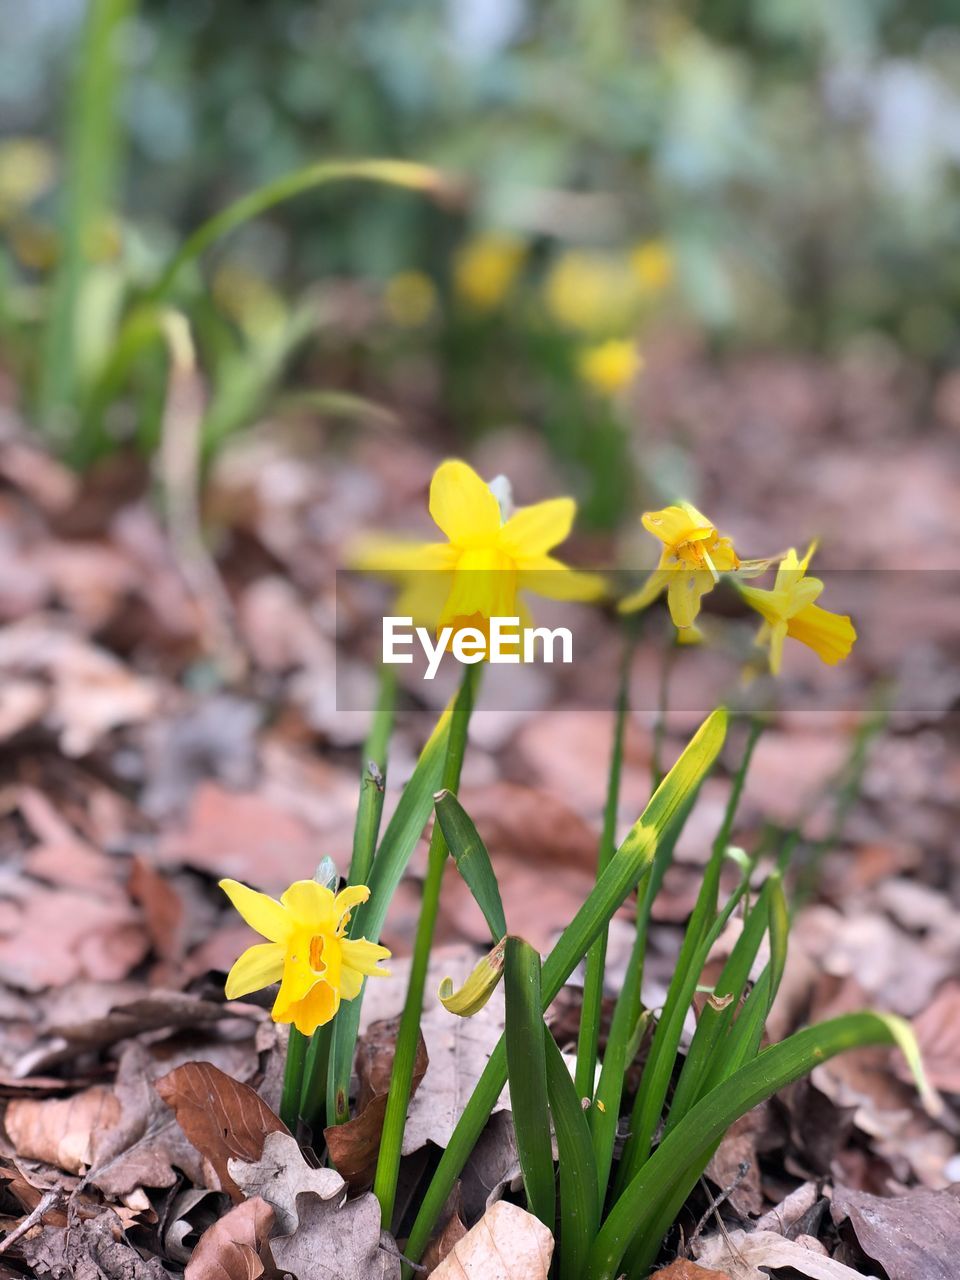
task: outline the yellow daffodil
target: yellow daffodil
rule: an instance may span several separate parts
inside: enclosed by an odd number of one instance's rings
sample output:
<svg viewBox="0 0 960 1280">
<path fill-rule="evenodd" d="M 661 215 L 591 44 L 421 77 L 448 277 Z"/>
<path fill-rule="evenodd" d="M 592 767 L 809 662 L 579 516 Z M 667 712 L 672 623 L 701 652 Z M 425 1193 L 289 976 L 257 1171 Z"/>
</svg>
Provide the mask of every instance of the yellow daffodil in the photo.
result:
<svg viewBox="0 0 960 1280">
<path fill-rule="evenodd" d="M 815 548 L 814 542 L 801 561 L 793 548 L 785 555 L 778 569 L 774 586 L 770 590 L 740 585 L 740 593 L 750 606 L 763 617 L 764 622 L 757 636 L 757 643 L 768 649 L 771 672 L 776 674 L 780 672 L 784 640 L 789 636 L 812 648 L 826 664 L 835 665 L 848 656 L 856 639 L 856 631 L 849 616 L 837 614 L 824 609 L 815 603 L 823 590 L 823 581 L 805 575 Z"/>
<path fill-rule="evenodd" d="M 652 239 L 641 243 L 635 246 L 630 255 L 630 268 L 637 283 L 645 296 L 653 296 L 662 293 L 671 282 L 674 272 L 674 258 L 669 248 L 663 241 Z"/>
<path fill-rule="evenodd" d="M 544 301 L 547 312 L 553 321 L 563 328 L 587 334 L 624 331 L 636 313 L 638 300 L 636 282 L 621 260 L 609 255 L 580 251 L 570 251 L 558 258 L 549 271 L 544 286 Z"/>
<path fill-rule="evenodd" d="M 626 339 L 612 339 L 589 346 L 580 352 L 578 367 L 581 378 L 594 389 L 605 395 L 611 395 L 627 387 L 634 379 L 642 366 L 642 360 L 633 341 Z"/>
<path fill-rule="evenodd" d="M 432 280 L 423 272 L 411 270 L 399 273 L 391 278 L 387 284 L 384 295 L 384 304 L 390 319 L 400 327 L 413 328 L 424 325 L 435 312 L 437 304 L 437 292 Z"/>
<path fill-rule="evenodd" d="M 388 949 L 364 939 L 349 939 L 345 935 L 352 908 L 368 899 L 370 891 L 366 886 L 350 886 L 335 895 L 331 889 L 312 880 L 295 881 L 277 900 L 228 878 L 219 883 L 245 921 L 269 941 L 250 947 L 237 959 L 226 980 L 226 998 L 235 999 L 280 981 L 272 1013 L 273 1021 L 292 1024 L 307 1037 L 335 1016 L 342 999 L 352 1000 L 360 993 L 365 976 L 390 976 L 379 964 L 390 956 Z"/>
<path fill-rule="evenodd" d="M 719 573 L 738 569 L 741 563 L 730 538 L 721 535 L 708 519 L 689 503 L 684 502 L 656 512 L 645 513 L 642 518 L 644 528 L 664 543 L 659 565 L 641 589 L 621 602 L 620 611 L 634 612 L 647 607 L 666 589 L 671 617 L 676 627 L 683 629 L 692 626 L 700 610 L 701 599 L 719 580 Z"/>
<path fill-rule="evenodd" d="M 453 267 L 455 292 L 467 305 L 478 311 L 491 311 L 497 308 L 507 297 L 521 268 L 526 252 L 523 242 L 513 236 L 500 233 L 489 233 L 470 240 L 460 248 L 455 257 Z"/>
<path fill-rule="evenodd" d="M 514 510 L 509 482 L 502 476 L 487 484 L 466 462 L 448 459 L 437 468 L 430 486 L 429 511 L 448 542 L 413 545 L 374 539 L 359 543 L 351 557 L 352 566 L 391 578 L 402 586 L 395 610 L 435 629 L 473 627 L 489 637 L 489 619 L 519 617 L 523 626 L 528 625 L 528 612 L 519 595 L 525 592 L 561 601 L 588 601 L 598 599 L 606 589 L 599 575 L 573 570 L 549 553 L 569 535 L 576 511 L 574 499 L 565 496 Z"/>
</svg>

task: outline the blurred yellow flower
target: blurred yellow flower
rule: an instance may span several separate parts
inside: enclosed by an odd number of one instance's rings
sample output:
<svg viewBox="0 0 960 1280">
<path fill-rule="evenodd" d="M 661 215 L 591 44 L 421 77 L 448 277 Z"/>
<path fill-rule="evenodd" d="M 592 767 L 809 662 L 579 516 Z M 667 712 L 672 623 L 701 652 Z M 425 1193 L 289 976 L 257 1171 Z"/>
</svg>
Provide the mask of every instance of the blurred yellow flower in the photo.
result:
<svg viewBox="0 0 960 1280">
<path fill-rule="evenodd" d="M 455 292 L 467 304 L 478 312 L 495 310 L 508 296 L 523 263 L 526 249 L 522 241 L 511 235 L 500 233 L 489 233 L 472 238 L 460 247 L 454 258 L 453 273 Z"/>
<path fill-rule="evenodd" d="M 53 184 L 56 174 L 56 161 L 53 151 L 44 143 L 35 138 L 10 138 L 0 145 L 0 220 L 4 221 L 12 214 L 19 213 L 47 191 Z"/>
<path fill-rule="evenodd" d="M 783 645 L 787 636 L 792 637 L 814 650 L 826 664 L 835 665 L 848 656 L 858 635 L 849 616 L 837 614 L 824 609 L 815 603 L 825 586 L 821 580 L 805 575 L 816 546 L 813 542 L 801 561 L 793 548 L 787 552 L 778 569 L 774 586 L 771 590 L 739 585 L 741 596 L 765 619 L 757 637 L 757 644 L 768 649 L 771 672 L 778 674 L 781 668 Z"/>
<path fill-rule="evenodd" d="M 313 880 L 296 881 L 282 894 L 279 901 L 229 878 L 218 882 L 244 920 L 269 941 L 249 947 L 232 966 L 224 988 L 228 999 L 235 999 L 280 981 L 272 1013 L 273 1021 L 292 1024 L 306 1037 L 336 1016 L 342 998 L 350 1001 L 360 993 L 365 976 L 390 976 L 379 964 L 391 955 L 386 948 L 362 939 L 349 939 L 345 935 L 353 907 L 368 900 L 370 891 L 366 886 L 351 886 L 337 894 Z"/>
<path fill-rule="evenodd" d="M 594 389 L 604 394 L 612 394 L 628 386 L 634 379 L 642 367 L 643 362 L 634 342 L 628 339 L 610 339 L 584 348 L 579 354 L 578 367 L 581 378 Z"/>
<path fill-rule="evenodd" d="M 268 338 L 282 331 L 288 319 L 288 308 L 282 294 L 271 285 L 267 279 L 238 262 L 227 261 L 220 266 L 213 277 L 212 294 L 217 304 L 251 339 Z"/>
<path fill-rule="evenodd" d="M 651 239 L 636 245 L 629 256 L 630 267 L 636 281 L 645 296 L 657 295 L 663 292 L 672 281 L 675 268 L 673 254 L 667 245 L 661 240 Z"/>
<path fill-rule="evenodd" d="M 502 476 L 487 484 L 466 462 L 449 459 L 438 467 L 431 481 L 429 507 L 431 516 L 449 541 L 442 543 L 406 544 L 379 538 L 361 542 L 350 557 L 352 565 L 394 579 L 403 587 L 395 606 L 397 613 L 434 627 L 438 633 L 447 625 L 456 632 L 472 626 L 489 638 L 489 619 L 518 617 L 526 628 L 530 615 L 519 594 L 525 591 L 558 601 L 587 601 L 599 599 L 606 587 L 599 575 L 574 570 L 548 553 L 569 535 L 577 507 L 572 497 L 557 498 L 514 510 L 509 482 Z"/>
<path fill-rule="evenodd" d="M 620 261 L 608 255 L 571 250 L 558 258 L 549 271 L 544 286 L 544 304 L 552 320 L 561 327 L 583 333 L 622 331 L 628 326 L 636 310 L 638 300 L 635 281 Z"/>
<path fill-rule="evenodd" d="M 676 627 L 683 629 L 692 626 L 700 610 L 702 596 L 711 590 L 719 579 L 719 573 L 740 568 L 740 562 L 730 538 L 721 535 L 706 517 L 690 504 L 683 502 L 658 511 L 645 513 L 642 518 L 643 527 L 664 544 L 658 566 L 641 589 L 623 600 L 619 605 L 621 612 L 633 612 L 648 607 L 666 589 L 671 617 Z"/>
<path fill-rule="evenodd" d="M 437 304 L 437 292 L 431 277 L 420 271 L 410 270 L 396 274 L 388 281 L 384 295 L 384 305 L 391 320 L 400 327 L 414 328 L 424 325 L 435 312 Z"/>
</svg>

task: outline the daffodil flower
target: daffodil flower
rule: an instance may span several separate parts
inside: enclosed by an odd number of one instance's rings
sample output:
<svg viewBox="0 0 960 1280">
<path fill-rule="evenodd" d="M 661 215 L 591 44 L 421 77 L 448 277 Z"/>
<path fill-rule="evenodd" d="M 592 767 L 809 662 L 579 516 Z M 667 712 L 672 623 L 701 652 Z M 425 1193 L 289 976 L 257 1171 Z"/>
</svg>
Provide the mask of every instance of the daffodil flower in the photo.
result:
<svg viewBox="0 0 960 1280">
<path fill-rule="evenodd" d="M 641 589 L 623 600 L 619 605 L 621 612 L 634 612 L 650 606 L 666 589 L 671 617 L 676 627 L 682 629 L 692 627 L 699 613 L 702 598 L 719 580 L 720 573 L 740 569 L 741 562 L 729 537 L 722 536 L 707 518 L 689 503 L 683 502 L 658 511 L 645 513 L 642 518 L 644 528 L 664 543 L 659 565 Z"/>
<path fill-rule="evenodd" d="M 488 484 L 464 461 L 448 460 L 439 465 L 430 483 L 429 514 L 449 541 L 417 545 L 390 544 L 381 539 L 359 545 L 352 558 L 353 565 L 393 578 L 403 585 L 395 610 L 437 628 L 452 627 L 454 633 L 469 626 L 489 635 L 489 619 L 518 617 L 526 627 L 530 616 L 519 594 L 525 591 L 560 601 L 586 601 L 598 599 L 606 589 L 599 575 L 573 570 L 549 553 L 569 535 L 576 511 L 575 500 L 564 496 L 514 510 L 509 482 L 502 476 Z"/>
<path fill-rule="evenodd" d="M 583 348 L 578 359 L 578 372 L 583 381 L 602 394 L 612 395 L 630 385 L 640 370 L 643 362 L 633 341 L 626 339 L 611 339 Z"/>
<path fill-rule="evenodd" d="M 849 655 L 857 634 L 849 616 L 836 614 L 815 604 L 825 585 L 821 580 L 805 575 L 816 546 L 813 542 L 801 561 L 793 548 L 786 553 L 778 569 L 774 586 L 770 590 L 739 585 L 741 596 L 765 619 L 757 637 L 757 644 L 768 649 L 771 672 L 776 674 L 780 672 L 784 640 L 789 636 L 812 648 L 825 663 L 834 666 Z"/>
<path fill-rule="evenodd" d="M 345 935 L 353 907 L 369 899 L 369 887 L 349 886 L 337 894 L 313 880 L 296 881 L 276 900 L 234 880 L 225 878 L 219 884 L 245 921 L 269 941 L 249 947 L 236 961 L 227 978 L 225 989 L 227 999 L 236 999 L 280 981 L 272 1015 L 275 1022 L 291 1023 L 306 1037 L 336 1016 L 342 998 L 350 1001 L 360 993 L 365 976 L 390 976 L 379 964 L 390 956 L 388 949 L 364 939 L 349 939 Z"/>
</svg>

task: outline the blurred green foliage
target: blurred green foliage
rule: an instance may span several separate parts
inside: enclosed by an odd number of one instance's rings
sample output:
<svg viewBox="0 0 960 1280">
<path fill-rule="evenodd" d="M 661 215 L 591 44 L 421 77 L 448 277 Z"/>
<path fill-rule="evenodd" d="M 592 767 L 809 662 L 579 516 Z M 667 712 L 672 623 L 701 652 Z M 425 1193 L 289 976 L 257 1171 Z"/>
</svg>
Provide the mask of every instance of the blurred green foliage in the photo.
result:
<svg viewBox="0 0 960 1280">
<path fill-rule="evenodd" d="M 615 275 L 639 242 L 665 246 L 672 262 L 670 287 L 594 337 L 640 336 L 664 311 L 726 342 L 835 346 L 866 329 L 879 330 L 925 361 L 944 362 L 958 346 L 960 180 L 960 14 L 953 0 L 656 0 L 640 6 L 621 0 L 330 0 L 323 4 L 289 0 L 144 0 L 138 7 L 104 0 L 47 0 L 31 7 L 0 0 L 0 112 L 0 228 L 6 245 L 0 271 L 0 342 L 44 405 L 44 387 L 92 394 L 101 417 L 120 388 L 143 383 L 144 398 L 96 432 L 98 438 L 156 432 L 158 353 L 117 353 L 123 318 L 191 229 L 236 197 L 300 166 L 327 158 L 376 155 L 425 161 L 464 178 L 465 197 L 448 205 L 346 186 L 288 203 L 235 232 L 179 291 L 207 365 L 265 370 L 252 395 L 220 386 L 221 435 L 244 420 L 320 329 L 326 351 L 346 358 L 345 390 L 370 390 L 392 359 L 416 349 L 438 360 L 442 410 L 477 427 L 521 413 L 548 420 L 556 447 L 578 453 L 565 420 L 582 414 L 597 422 L 612 464 L 621 456 L 609 396 L 583 385 L 585 331 L 574 335 L 549 305 L 550 273 L 569 250 L 607 257 Z M 493 228 L 524 246 L 516 277 L 492 306 L 471 307 L 457 279 L 457 252 L 469 235 Z M 118 83 L 113 123 L 94 101 L 85 137 L 76 89 L 79 27 L 100 7 L 118 16 L 111 47 Z M 343 278 L 386 301 L 394 338 L 344 338 L 345 324 L 309 324 L 311 287 Z M 98 203 L 103 217 L 85 237 L 86 279 L 65 272 L 85 311 L 67 365 L 38 367 L 37 352 L 65 349 L 55 299 L 64 286 L 64 260 L 78 252 L 77 208 L 89 219 Z M 391 280 L 413 270 L 437 294 L 417 321 L 390 305 Z M 79 187 L 62 187 L 78 157 L 87 156 Z M 122 173 L 109 201 L 99 174 Z M 74 394 L 64 431 L 80 430 Z"/>
</svg>

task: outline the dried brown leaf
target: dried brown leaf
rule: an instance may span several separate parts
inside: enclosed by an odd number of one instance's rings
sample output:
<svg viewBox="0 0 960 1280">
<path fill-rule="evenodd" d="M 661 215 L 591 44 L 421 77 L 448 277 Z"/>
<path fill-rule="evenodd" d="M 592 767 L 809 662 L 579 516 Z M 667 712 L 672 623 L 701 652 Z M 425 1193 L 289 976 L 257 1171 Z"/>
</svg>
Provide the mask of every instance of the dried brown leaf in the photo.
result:
<svg viewBox="0 0 960 1280">
<path fill-rule="evenodd" d="M 706 1266 L 718 1269 L 732 1280 L 769 1280 L 769 1270 L 790 1269 L 810 1280 L 858 1280 L 861 1274 L 826 1255 L 820 1243 L 810 1237 L 788 1240 L 774 1232 L 736 1230 L 703 1238 L 695 1248 L 699 1261 Z"/>
<path fill-rule="evenodd" d="M 356 1067 L 359 1079 L 358 1114 L 344 1125 L 326 1127 L 324 1134 L 332 1164 L 354 1189 L 370 1185 L 376 1165 L 391 1078 L 399 1018 L 372 1024 L 359 1042 Z M 413 1071 L 411 1095 L 415 1094 L 428 1069 L 427 1049 L 421 1032 L 418 1042 Z"/>
<path fill-rule="evenodd" d="M 97 1085 L 66 1099 L 15 1099 L 8 1104 L 5 1117 L 5 1128 L 18 1154 L 34 1159 L 43 1160 L 74 1174 L 83 1173 L 93 1163 L 95 1135 L 102 1129 L 112 1127 L 119 1119 L 121 1107 L 112 1089 Z"/>
<path fill-rule="evenodd" d="M 185 1280 L 256 1280 L 273 1267 L 269 1260 L 267 1242 L 275 1221 L 273 1209 L 262 1198 L 254 1197 L 236 1205 L 222 1218 L 207 1229 L 199 1241 L 185 1270 Z"/>
<path fill-rule="evenodd" d="M 918 1189 L 890 1199 L 839 1186 L 834 1191 L 831 1211 L 835 1224 L 849 1219 L 863 1252 L 882 1266 L 890 1280 L 955 1280 L 960 1249 L 960 1186 L 940 1191 Z"/>
<path fill-rule="evenodd" d="M 486 1211 L 483 1218 L 455 1245 L 452 1251 L 433 1273 L 434 1280 L 547 1280 L 554 1247 L 553 1234 L 537 1218 L 507 1201 L 499 1201 Z"/>
<path fill-rule="evenodd" d="M 252 1088 L 235 1080 L 207 1062 L 187 1062 L 156 1081 L 155 1087 L 162 1099 L 173 1109 L 178 1123 L 193 1146 L 210 1162 L 220 1180 L 221 1187 L 238 1202 L 244 1195 L 230 1176 L 227 1163 L 232 1157 L 247 1162 L 257 1162 L 262 1155 L 265 1136 L 275 1132 L 288 1134 L 287 1128 Z"/>
<path fill-rule="evenodd" d="M 728 1273 L 702 1267 L 695 1263 L 685 1259 L 679 1259 L 668 1266 L 657 1271 L 651 1280 L 731 1280 Z"/>
<path fill-rule="evenodd" d="M 392 1239 L 380 1231 L 380 1206 L 371 1193 L 346 1202 L 347 1183 L 333 1170 L 308 1167 L 293 1136 L 277 1132 L 267 1136 L 261 1160 L 253 1164 L 231 1159 L 229 1173 L 247 1196 L 262 1196 L 276 1212 L 277 1231 L 269 1245 L 277 1267 L 300 1280 L 400 1280 L 400 1259 Z"/>
</svg>

